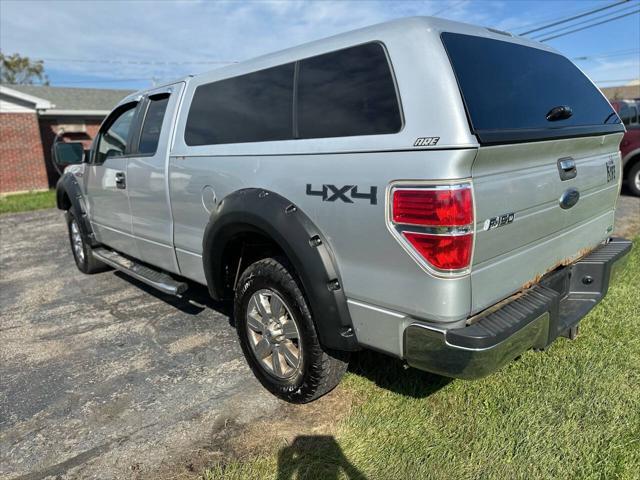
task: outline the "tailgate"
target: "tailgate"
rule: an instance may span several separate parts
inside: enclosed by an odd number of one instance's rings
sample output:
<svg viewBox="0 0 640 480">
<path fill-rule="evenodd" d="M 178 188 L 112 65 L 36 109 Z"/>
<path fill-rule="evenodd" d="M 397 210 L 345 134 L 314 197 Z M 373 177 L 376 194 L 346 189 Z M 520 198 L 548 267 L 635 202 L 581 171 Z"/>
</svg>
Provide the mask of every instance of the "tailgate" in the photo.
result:
<svg viewBox="0 0 640 480">
<path fill-rule="evenodd" d="M 619 190 L 620 156 L 617 149 L 622 133 L 601 137 L 593 137 L 480 148 L 473 166 L 473 178 L 476 207 L 476 237 L 472 275 L 472 312 L 477 312 L 540 278 L 544 274 L 562 264 L 568 263 L 584 255 L 610 235 L 613 229 L 615 205 Z M 558 159 L 571 160 L 575 163 L 575 178 L 562 180 Z M 578 202 L 568 208 L 560 206 L 564 193 L 573 190 L 579 193 Z"/>
</svg>

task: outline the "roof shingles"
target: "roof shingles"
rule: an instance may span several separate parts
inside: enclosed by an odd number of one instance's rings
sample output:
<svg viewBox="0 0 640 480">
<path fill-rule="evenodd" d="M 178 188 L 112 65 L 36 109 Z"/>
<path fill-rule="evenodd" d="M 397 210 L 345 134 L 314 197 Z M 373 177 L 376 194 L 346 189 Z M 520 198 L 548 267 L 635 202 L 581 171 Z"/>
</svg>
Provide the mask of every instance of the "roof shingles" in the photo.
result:
<svg viewBox="0 0 640 480">
<path fill-rule="evenodd" d="M 128 90 L 81 88 L 57 87 L 29 85 L 4 85 L 9 88 L 20 92 L 50 101 L 54 106 L 54 110 L 101 111 L 109 111 L 113 109 L 117 103 L 134 91 Z"/>
</svg>

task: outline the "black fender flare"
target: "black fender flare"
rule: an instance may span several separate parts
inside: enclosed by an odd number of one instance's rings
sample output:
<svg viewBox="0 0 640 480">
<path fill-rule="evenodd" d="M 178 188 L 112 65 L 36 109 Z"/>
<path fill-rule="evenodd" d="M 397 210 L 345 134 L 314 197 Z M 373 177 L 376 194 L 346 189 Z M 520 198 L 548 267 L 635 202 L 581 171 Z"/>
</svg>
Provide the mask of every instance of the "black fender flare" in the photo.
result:
<svg viewBox="0 0 640 480">
<path fill-rule="evenodd" d="M 59 179 L 56 186 L 56 205 L 58 209 L 66 211 L 72 209 L 76 214 L 81 232 L 93 247 L 95 242 L 91 225 L 83 203 L 83 195 L 82 190 L 75 176 L 69 172 L 65 172 Z M 66 196 L 69 200 L 70 205 L 65 204 L 64 198 Z"/>
<path fill-rule="evenodd" d="M 267 235 L 281 248 L 293 266 L 308 300 L 321 344 L 325 347 L 337 350 L 353 351 L 359 349 L 335 257 L 325 237 L 308 216 L 289 200 L 275 193 L 263 189 L 249 188 L 237 191 L 224 198 L 212 213 L 204 234 L 203 245 L 203 265 L 209 291 L 213 298 L 220 300 L 224 294 L 223 254 L 226 246 L 237 234 L 254 231 Z"/>
</svg>

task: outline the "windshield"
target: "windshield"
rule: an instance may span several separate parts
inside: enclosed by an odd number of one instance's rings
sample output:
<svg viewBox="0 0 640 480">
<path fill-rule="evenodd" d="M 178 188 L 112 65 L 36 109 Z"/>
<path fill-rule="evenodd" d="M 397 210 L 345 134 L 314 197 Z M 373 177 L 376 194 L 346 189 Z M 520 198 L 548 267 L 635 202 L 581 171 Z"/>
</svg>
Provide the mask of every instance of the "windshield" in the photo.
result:
<svg viewBox="0 0 640 480">
<path fill-rule="evenodd" d="M 568 59 L 558 54 L 513 43 L 474 36 L 445 32 L 441 36 L 459 84 L 472 128 L 482 143 L 503 143 L 591 135 L 623 131 L 620 121 L 609 103 L 584 74 Z"/>
</svg>

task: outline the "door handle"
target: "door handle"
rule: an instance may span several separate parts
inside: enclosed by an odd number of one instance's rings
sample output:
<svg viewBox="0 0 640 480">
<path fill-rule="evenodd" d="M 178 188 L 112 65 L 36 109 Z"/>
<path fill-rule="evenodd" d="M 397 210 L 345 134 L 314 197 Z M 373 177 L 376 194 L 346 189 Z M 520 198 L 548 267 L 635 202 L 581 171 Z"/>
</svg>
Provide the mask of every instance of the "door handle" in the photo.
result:
<svg viewBox="0 0 640 480">
<path fill-rule="evenodd" d="M 116 187 L 119 189 L 125 189 L 126 187 L 126 182 L 125 173 L 123 172 L 116 172 L 115 177 Z"/>
<path fill-rule="evenodd" d="M 577 173 L 577 170 L 574 159 L 570 157 L 566 157 L 558 159 L 557 164 L 558 169 L 560 177 L 562 181 L 568 180 L 576 177 Z"/>
</svg>

